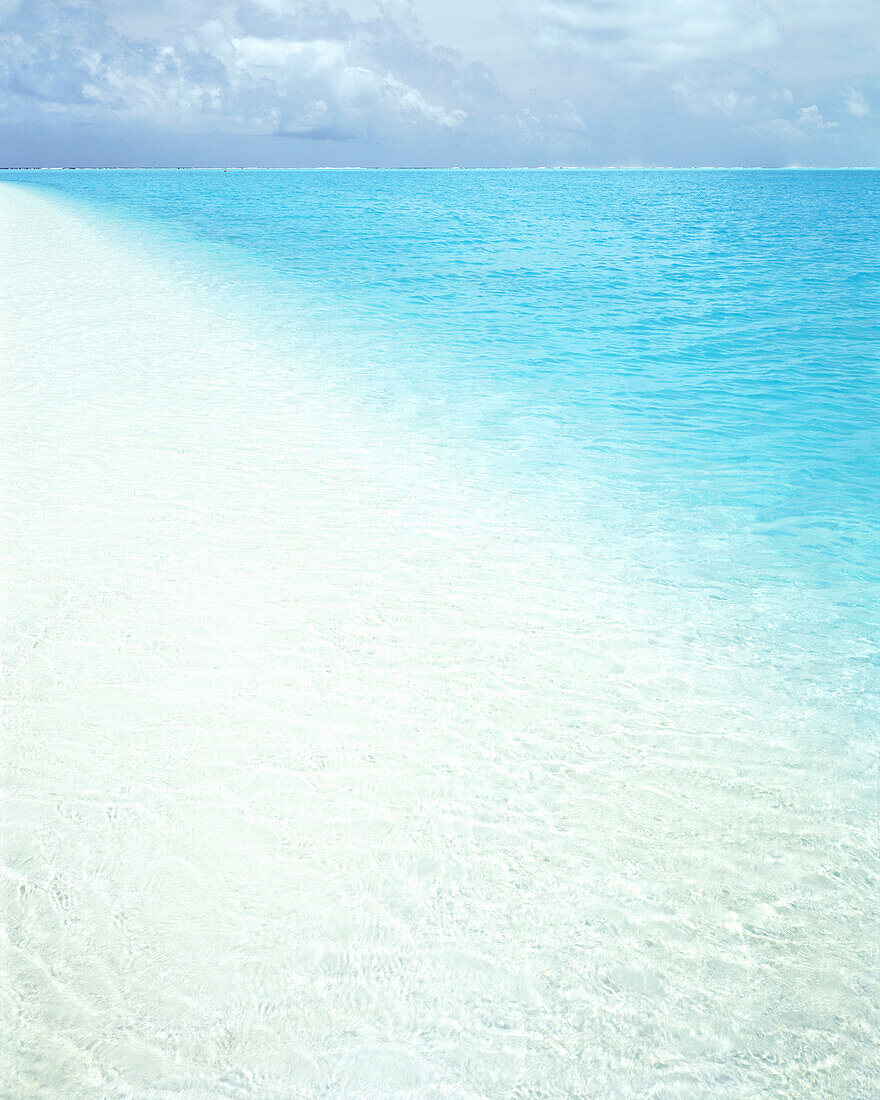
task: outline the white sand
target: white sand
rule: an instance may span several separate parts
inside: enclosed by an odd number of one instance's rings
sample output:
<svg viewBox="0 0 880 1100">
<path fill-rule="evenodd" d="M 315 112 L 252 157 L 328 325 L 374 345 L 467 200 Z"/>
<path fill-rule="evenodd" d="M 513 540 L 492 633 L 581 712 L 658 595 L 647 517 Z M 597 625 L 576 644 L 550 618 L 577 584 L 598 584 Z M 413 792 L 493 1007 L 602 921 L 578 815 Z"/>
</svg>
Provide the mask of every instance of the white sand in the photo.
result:
<svg viewBox="0 0 880 1100">
<path fill-rule="evenodd" d="M 0 1081 L 16 1097 L 628 1096 L 866 1095 L 878 1025 L 865 832 L 793 752 L 785 730 L 771 747 L 756 714 L 779 686 L 772 669 L 731 647 L 711 660 L 695 650 L 692 609 L 644 602 L 608 560 L 595 565 L 551 547 L 440 468 L 413 441 L 388 439 L 320 378 L 173 284 L 114 230 L 104 234 L 59 200 L 3 183 L 0 193 L 4 456 L 3 537 L 8 597 L 2 842 L 3 986 L 0 1004 Z"/>
</svg>

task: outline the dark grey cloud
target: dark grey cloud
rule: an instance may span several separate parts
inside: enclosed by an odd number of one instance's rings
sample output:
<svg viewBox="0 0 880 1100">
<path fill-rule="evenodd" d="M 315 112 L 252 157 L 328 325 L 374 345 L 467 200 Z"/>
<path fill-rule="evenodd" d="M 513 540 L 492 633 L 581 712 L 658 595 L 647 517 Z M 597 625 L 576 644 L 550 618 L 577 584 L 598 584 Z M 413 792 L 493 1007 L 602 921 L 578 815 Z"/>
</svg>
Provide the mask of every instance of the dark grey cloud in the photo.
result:
<svg viewBox="0 0 880 1100">
<path fill-rule="evenodd" d="M 294 130 L 276 130 L 273 136 L 282 138 L 303 139 L 315 141 L 349 142 L 355 140 L 356 134 L 335 126 L 315 126 Z"/>
</svg>

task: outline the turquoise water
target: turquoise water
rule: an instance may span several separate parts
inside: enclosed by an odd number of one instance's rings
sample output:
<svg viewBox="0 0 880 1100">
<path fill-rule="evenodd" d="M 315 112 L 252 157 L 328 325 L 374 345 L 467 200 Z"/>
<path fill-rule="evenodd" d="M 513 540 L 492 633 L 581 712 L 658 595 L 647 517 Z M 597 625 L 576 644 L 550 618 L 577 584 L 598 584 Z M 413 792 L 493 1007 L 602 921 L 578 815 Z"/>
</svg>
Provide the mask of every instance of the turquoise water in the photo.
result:
<svg viewBox="0 0 880 1100">
<path fill-rule="evenodd" d="M 832 616 L 835 626 L 814 633 L 812 648 L 865 669 L 843 737 L 874 739 L 880 611 L 880 351 L 880 173 L 865 171 L 529 172 L 431 171 L 81 171 L 34 173 L 27 178 L 177 247 L 180 278 L 260 320 L 297 350 L 307 349 L 328 364 L 329 382 L 363 395 L 374 415 L 433 442 L 440 451 L 492 471 L 493 486 L 527 499 L 547 522 L 577 541 L 611 499 L 631 509 L 624 523 L 663 530 L 671 582 L 729 588 L 724 598 L 749 602 L 760 588 L 814 592 L 816 615 Z M 693 544 L 694 536 L 714 540 L 711 557 Z"/>
<path fill-rule="evenodd" d="M 877 580 L 880 403 L 877 399 L 880 223 L 880 172 L 352 172 L 82 171 L 34 174 L 27 179 L 178 240 L 213 247 L 217 270 L 200 275 L 255 299 L 256 309 L 301 339 L 348 341 L 341 367 L 367 374 L 376 399 L 401 404 L 401 390 L 425 403 L 426 428 L 490 448 L 501 463 L 525 450 L 513 476 L 544 478 L 544 489 L 574 491 L 583 468 L 596 461 L 663 500 L 744 510 L 729 519 L 784 555 L 786 570 L 800 567 L 831 585 L 851 581 L 857 590 Z"/>
<path fill-rule="evenodd" d="M 203 359 L 160 355 L 134 325 L 128 352 L 70 351 L 55 364 L 97 427 L 57 421 L 94 469 L 126 465 L 132 490 L 71 482 L 70 494 L 110 494 L 81 527 L 84 548 L 109 515 L 128 516 L 106 545 L 149 546 L 150 501 L 151 446 L 178 457 L 161 468 L 178 507 L 231 518 L 202 536 L 171 511 L 154 522 L 163 562 L 190 562 L 178 583 L 214 574 L 210 546 L 231 554 L 218 643 L 199 587 L 173 614 L 144 598 L 141 665 L 170 676 L 161 646 L 191 669 L 227 670 L 193 707 L 153 714 L 157 763 L 136 763 L 140 712 L 126 708 L 122 743 L 113 706 L 95 719 L 108 772 L 90 783 L 109 805 L 115 767 L 156 821 L 169 814 L 206 891 L 224 899 L 211 956 L 199 959 L 179 897 L 194 885 L 185 872 L 140 933 L 146 977 L 115 971 L 114 930 L 94 940 L 123 1006 L 101 1034 L 149 1034 L 158 1070 L 96 1054 L 97 1072 L 122 1095 L 184 1095 L 691 1096 L 869 1096 L 877 1087 L 880 846 L 880 172 L 78 171 L 15 174 L 27 192 L 59 199 L 101 237 L 156 264 L 184 299 L 206 301 L 240 337 L 204 337 Z M 45 565 L 45 576 L 67 594 L 91 560 L 84 549 L 71 565 Z M 174 817 L 194 791 L 239 819 Z M 101 410 L 124 386 L 134 447 Z M 64 713 L 73 730 L 93 698 L 69 690 Z M 299 782 L 298 745 L 328 769 Z M 308 889 L 291 869 L 324 857 L 327 863 Z M 135 659 L 103 654 L 104 664 L 131 678 Z M 95 1025 L 78 1022 L 81 1049 L 95 1050 Z M 215 864 L 200 850 L 213 834 L 225 839 Z M 218 951 L 231 984 L 207 973 Z M 190 1007 L 169 1002 L 177 973 Z M 171 977 L 154 961 L 181 952 Z M 290 608 L 270 601 L 297 584 Z M 145 681 L 141 704 L 158 707 Z"/>
</svg>

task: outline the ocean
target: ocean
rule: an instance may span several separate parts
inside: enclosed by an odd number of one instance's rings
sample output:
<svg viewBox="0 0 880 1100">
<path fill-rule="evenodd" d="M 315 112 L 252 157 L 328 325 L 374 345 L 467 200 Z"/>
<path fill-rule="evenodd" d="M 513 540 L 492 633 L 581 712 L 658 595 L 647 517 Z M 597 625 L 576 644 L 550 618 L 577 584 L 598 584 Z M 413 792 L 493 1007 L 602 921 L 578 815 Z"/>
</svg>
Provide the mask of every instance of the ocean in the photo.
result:
<svg viewBox="0 0 880 1100">
<path fill-rule="evenodd" d="M 880 1042 L 880 171 L 85 171 L 3 172 L 0 196 L 7 378 L 4 511 L 8 590 L 2 865 L 10 989 L 0 1006 L 0 1070 L 16 1096 L 369 1097 L 867 1097 L 880 1088 L 875 1056 Z"/>
</svg>

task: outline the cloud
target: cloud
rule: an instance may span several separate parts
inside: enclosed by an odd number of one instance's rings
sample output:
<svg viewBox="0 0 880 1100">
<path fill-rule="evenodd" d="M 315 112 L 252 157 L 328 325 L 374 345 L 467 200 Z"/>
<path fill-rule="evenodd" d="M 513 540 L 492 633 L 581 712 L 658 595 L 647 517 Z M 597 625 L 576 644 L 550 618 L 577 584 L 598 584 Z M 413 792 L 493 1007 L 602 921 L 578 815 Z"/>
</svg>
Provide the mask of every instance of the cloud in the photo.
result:
<svg viewBox="0 0 880 1100">
<path fill-rule="evenodd" d="M 691 115 L 709 118 L 721 118 L 735 124 L 742 124 L 766 121 L 769 115 L 775 115 L 781 110 L 786 110 L 795 102 L 791 90 L 778 85 L 767 72 L 750 67 L 732 67 L 720 68 L 714 65 L 704 65 L 689 70 L 687 74 L 679 76 L 672 85 L 672 90 Z"/>
<path fill-rule="evenodd" d="M 333 126 L 314 126 L 293 130 L 276 130 L 272 136 L 283 138 L 302 139 L 316 141 L 322 141 L 345 142 L 354 140 L 355 136 L 352 132 Z"/>
<path fill-rule="evenodd" d="M 375 0 L 349 0 L 0 0 L 0 131 L 8 163 L 57 162 L 59 145 L 66 160 L 83 155 L 71 135 L 91 143 L 87 154 L 99 163 L 139 162 L 144 148 L 166 149 L 173 164 L 198 147 L 200 162 L 493 164 L 782 164 L 790 162 L 793 142 L 803 162 L 868 164 L 880 160 L 875 69 L 880 40 L 875 0 L 492 0 L 450 5 L 448 0 Z"/>
<path fill-rule="evenodd" d="M 848 113 L 858 118 L 866 118 L 871 116 L 872 112 L 871 107 L 864 95 L 860 92 L 855 90 L 851 90 L 845 102 L 845 106 Z"/>
<path fill-rule="evenodd" d="M 756 131 L 778 136 L 787 140 L 801 141 L 822 134 L 828 134 L 839 129 L 839 123 L 835 121 L 826 121 L 816 104 L 799 108 L 795 118 L 774 118 L 762 123 L 755 127 Z"/>
<path fill-rule="evenodd" d="M 111 25 L 107 10 L 96 0 L 65 0 L 18 5 L 0 24 L 0 83 L 8 109 L 66 111 L 80 117 L 111 117 L 169 127 L 223 129 L 241 133 L 293 136 L 326 141 L 442 134 L 459 129 L 473 111 L 498 110 L 500 97 L 485 69 L 464 63 L 456 53 L 436 49 L 388 14 L 363 22 L 325 4 L 285 5 L 283 9 L 250 2 L 192 26 L 164 28 L 161 41 L 129 35 Z"/>
<path fill-rule="evenodd" d="M 761 5 L 744 0 L 539 0 L 529 4 L 530 19 L 536 31 L 536 42 L 545 49 L 564 51 L 579 50 L 600 60 L 652 69 L 769 48 L 778 38 L 776 20 Z"/>
<path fill-rule="evenodd" d="M 825 122 L 816 104 L 798 109 L 797 126 L 804 131 L 814 130 L 819 132 L 838 128 L 838 123 L 833 121 L 829 122 Z"/>
</svg>

